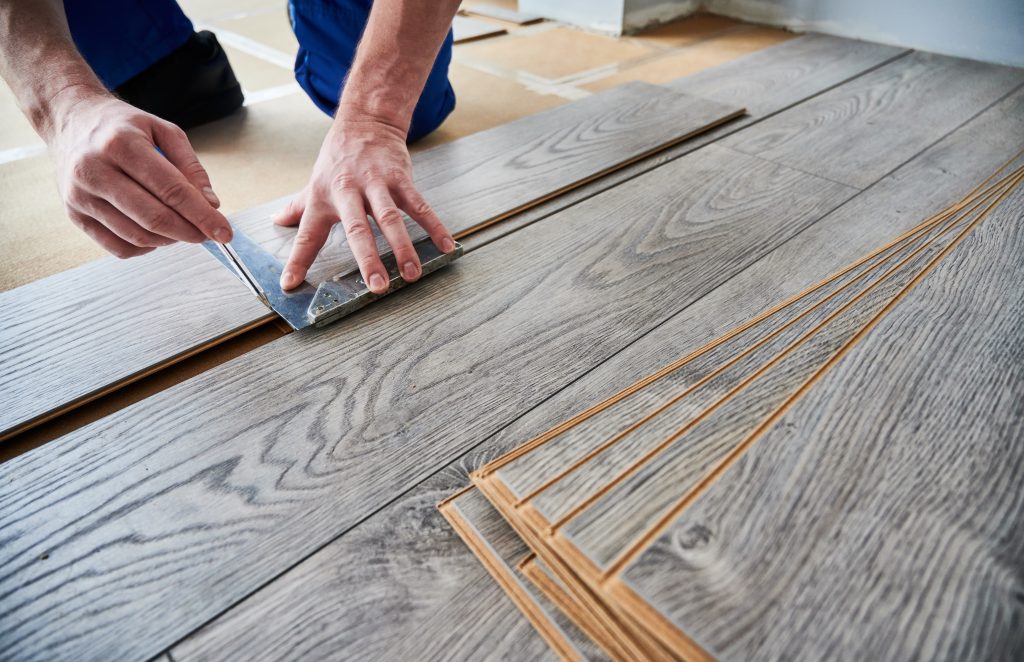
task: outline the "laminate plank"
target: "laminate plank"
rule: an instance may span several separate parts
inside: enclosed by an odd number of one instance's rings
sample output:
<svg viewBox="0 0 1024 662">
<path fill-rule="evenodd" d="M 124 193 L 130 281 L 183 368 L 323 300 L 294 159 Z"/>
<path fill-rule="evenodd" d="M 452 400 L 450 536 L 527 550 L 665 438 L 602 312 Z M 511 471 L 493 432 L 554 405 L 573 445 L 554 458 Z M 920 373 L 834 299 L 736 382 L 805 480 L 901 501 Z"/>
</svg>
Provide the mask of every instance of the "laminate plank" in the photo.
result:
<svg viewBox="0 0 1024 662">
<path fill-rule="evenodd" d="M 567 517 L 629 467 L 653 451 L 684 424 L 697 422 L 717 403 L 748 380 L 756 378 L 756 370 L 813 329 L 827 316 L 839 314 L 841 307 L 853 304 L 854 297 L 864 294 L 872 282 L 903 259 L 902 251 L 893 250 L 868 262 L 686 363 L 675 371 L 499 468 L 496 474 L 509 491 L 536 510 L 545 519 L 544 529 Z M 942 226 L 906 244 L 911 250 L 919 247 L 941 230 Z M 672 443 L 673 447 L 688 445 L 689 434 Z"/>
<path fill-rule="evenodd" d="M 269 312 L 203 249 L 195 246 L 175 246 L 131 261 L 101 260 L 0 295 L 5 318 L 0 334 L 0 438 L 86 400 L 268 319 Z M 415 175 L 427 199 L 460 237 L 482 223 L 494 221 L 675 141 L 738 110 L 645 84 L 623 87 L 417 154 L 414 158 Z M 282 259 L 286 259 L 296 230 L 274 226 L 269 220 L 286 202 L 281 199 L 236 215 L 230 220 Z M 346 244 L 336 238 L 318 260 L 310 277 L 314 283 L 357 268 Z M 416 239 L 426 235 L 417 226 L 411 232 Z M 75 306 L 75 315 L 66 313 L 67 306 Z"/>
<path fill-rule="evenodd" d="M 890 46 L 814 33 L 810 33 L 760 50 L 724 64 L 684 77 L 666 84 L 670 89 L 727 104 L 741 104 L 747 108 L 750 118 L 764 118 L 806 100 L 882 65 L 906 55 L 908 50 Z"/>
<path fill-rule="evenodd" d="M 625 573 L 623 579 L 688 634 L 724 658 L 816 657 L 851 650 L 874 659 L 1016 659 L 1023 646 L 1020 559 L 1024 558 L 1023 509 L 1019 479 L 1024 467 L 1024 289 L 1024 189 L 1018 189 L 806 396 L 688 509 Z"/>
<path fill-rule="evenodd" d="M 709 146 L 486 246 L 451 268 L 446 279 L 429 279 L 321 332 L 292 334 L 0 466 L 0 628 L 7 633 L 0 655 L 80 654 L 144 656 L 162 650 L 303 558 L 519 415 L 764 255 L 851 196 L 852 189 L 715 146 Z"/>
<path fill-rule="evenodd" d="M 230 610 L 171 649 L 177 662 L 196 660 L 308 658 L 327 659 L 444 659 L 515 658 L 544 659 L 553 655 L 439 514 L 436 504 L 468 481 L 467 470 L 495 457 L 492 450 L 484 454 L 472 452 L 425 481 L 288 573 L 289 582 L 273 582 L 257 593 L 261 599 L 244 603 L 245 608 Z M 601 659 L 600 652 L 572 631 L 572 626 L 559 618 L 559 623 L 585 651 L 586 659 Z M 526 548 L 501 548 L 510 561 Z"/>
<path fill-rule="evenodd" d="M 267 317 L 269 312 L 200 246 L 174 246 L 128 261 L 103 259 L 0 294 L 3 319 L 0 328 L 0 440 L 60 409 L 96 397 L 112 384 L 128 382 L 155 367 L 187 355 L 199 345 L 228 337 Z"/>
<path fill-rule="evenodd" d="M 507 33 L 505 28 L 489 23 L 457 15 L 453 18 L 452 27 L 454 43 L 461 43 Z"/>
<path fill-rule="evenodd" d="M 806 102 L 796 109 L 763 122 L 758 132 L 730 136 L 722 143 L 740 151 L 812 172 L 826 178 L 860 188 L 866 187 L 963 122 L 1024 83 L 1024 70 L 926 53 L 916 52 Z M 835 129 L 825 134 L 815 130 L 825 123 Z"/>
<path fill-rule="evenodd" d="M 232 610 L 171 650 L 176 661 L 236 659 L 261 660 L 288 658 L 341 659 L 555 659 L 548 647 L 506 597 L 437 511 L 436 503 L 466 481 L 464 472 L 456 467 L 425 482 L 317 555 L 318 566 L 308 565 L 291 586 L 272 584 L 266 591 L 273 596 L 256 611 Z M 313 593 L 319 596 L 315 612 L 307 612 L 304 605 Z"/>
<path fill-rule="evenodd" d="M 645 83 L 630 83 L 568 104 L 539 113 L 415 154 L 414 178 L 421 193 L 455 237 L 461 237 L 609 172 L 742 114 L 742 106 L 720 104 Z M 314 283 L 357 270 L 357 265 L 339 229 L 312 267 L 307 280 Z M 296 231 L 251 219 L 245 229 L 283 262 L 288 258 Z M 427 236 L 420 227 L 407 218 L 407 228 L 414 241 Z M 377 231 L 378 249 L 385 253 L 391 250 Z"/>
<path fill-rule="evenodd" d="M 951 204 L 1012 155 L 1014 144 L 1006 138 L 1024 133 L 1024 92 L 1016 92 L 916 158 L 697 301 L 536 406 L 437 473 L 431 482 L 445 476 L 458 477 L 439 496 L 447 496 L 464 483 L 465 472 L 479 467 L 579 412 L 584 403 L 598 402 L 662 366 L 667 358 L 700 346 L 779 301 L 798 292 L 873 248 L 878 242 L 894 238 L 919 220 Z M 391 513 L 375 515 L 252 595 L 174 650 L 203 652 L 202 657 L 221 657 L 234 650 L 249 654 L 292 636 L 309 641 L 331 638 L 348 623 L 344 615 L 332 620 L 330 605 L 342 604 L 362 588 L 330 582 L 337 560 L 353 555 L 372 534 L 360 533 L 364 527 L 375 530 L 418 525 L 416 511 L 407 508 L 409 515 L 398 524 Z M 445 568 L 471 576 L 482 571 L 462 568 L 465 555 L 455 555 L 453 561 L 424 562 L 447 554 L 449 535 L 438 532 L 436 547 L 428 546 L 429 535 L 402 536 L 411 553 L 396 545 L 387 549 L 398 565 L 424 565 L 446 578 Z M 381 590 L 365 588 L 376 593 L 399 593 L 410 590 L 400 585 Z M 245 645 L 254 636 L 252 648 Z"/>
<path fill-rule="evenodd" d="M 717 465 L 808 380 L 825 363 L 889 305 L 920 274 L 927 264 L 954 243 L 959 226 L 952 231 L 932 234 L 933 243 L 921 243 L 920 250 L 894 256 L 884 268 L 894 270 L 891 275 L 871 288 L 851 288 L 742 360 L 734 370 L 723 373 L 724 378 L 708 382 L 715 400 L 742 386 L 741 377 L 757 378 L 716 408 L 707 411 L 705 401 L 698 399 L 693 410 L 669 411 L 659 425 L 641 428 L 637 434 L 651 446 L 679 430 L 686 432 L 649 461 L 639 465 L 636 471 L 607 491 L 566 523 L 559 532 L 581 553 L 603 572 L 664 515 L 678 499 L 689 493 Z M 587 467 L 598 476 L 612 478 L 641 459 L 640 453 L 612 453 L 605 463 L 599 457 Z M 791 344 L 820 325 L 824 325 L 801 344 L 786 353 Z M 545 496 L 549 504 L 556 505 L 564 490 Z M 572 496 L 581 491 L 573 484 Z"/>
</svg>

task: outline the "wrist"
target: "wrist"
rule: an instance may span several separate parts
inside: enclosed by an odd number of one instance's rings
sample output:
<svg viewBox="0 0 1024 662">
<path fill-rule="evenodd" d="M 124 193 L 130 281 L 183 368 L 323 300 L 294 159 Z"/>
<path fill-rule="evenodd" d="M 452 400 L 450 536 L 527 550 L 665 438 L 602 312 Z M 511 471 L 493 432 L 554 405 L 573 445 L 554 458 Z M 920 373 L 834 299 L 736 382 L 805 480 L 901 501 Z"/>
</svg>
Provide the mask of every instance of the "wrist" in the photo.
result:
<svg viewBox="0 0 1024 662">
<path fill-rule="evenodd" d="M 67 79 L 56 90 L 49 90 L 39 95 L 36 101 L 29 104 L 27 115 L 37 132 L 48 144 L 53 141 L 76 113 L 81 112 L 83 106 L 103 102 L 109 102 L 115 98 L 92 76 L 93 80 L 83 80 Z"/>
</svg>

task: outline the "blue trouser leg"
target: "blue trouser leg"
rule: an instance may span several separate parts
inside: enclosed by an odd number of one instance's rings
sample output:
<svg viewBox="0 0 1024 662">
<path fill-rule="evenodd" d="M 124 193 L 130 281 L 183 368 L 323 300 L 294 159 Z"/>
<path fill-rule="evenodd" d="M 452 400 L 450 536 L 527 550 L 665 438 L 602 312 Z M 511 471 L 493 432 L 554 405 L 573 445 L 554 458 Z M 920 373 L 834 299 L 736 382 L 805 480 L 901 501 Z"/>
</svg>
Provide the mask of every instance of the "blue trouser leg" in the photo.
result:
<svg viewBox="0 0 1024 662">
<path fill-rule="evenodd" d="M 295 67 L 296 79 L 316 105 L 328 114 L 333 115 L 337 108 L 341 90 L 352 64 L 356 48 L 366 24 L 373 0 L 289 0 L 289 11 L 293 29 L 300 44 Z M 448 69 L 451 59 L 453 39 L 450 31 L 433 65 L 413 114 L 408 139 L 412 142 L 435 130 L 455 107 L 455 94 L 448 80 Z"/>
<path fill-rule="evenodd" d="M 64 5 L 73 39 L 79 51 L 107 88 L 115 89 L 168 55 L 186 42 L 194 30 L 192 23 L 184 14 L 175 0 L 106 0 L 99 2 L 84 0 L 64 0 Z"/>
</svg>

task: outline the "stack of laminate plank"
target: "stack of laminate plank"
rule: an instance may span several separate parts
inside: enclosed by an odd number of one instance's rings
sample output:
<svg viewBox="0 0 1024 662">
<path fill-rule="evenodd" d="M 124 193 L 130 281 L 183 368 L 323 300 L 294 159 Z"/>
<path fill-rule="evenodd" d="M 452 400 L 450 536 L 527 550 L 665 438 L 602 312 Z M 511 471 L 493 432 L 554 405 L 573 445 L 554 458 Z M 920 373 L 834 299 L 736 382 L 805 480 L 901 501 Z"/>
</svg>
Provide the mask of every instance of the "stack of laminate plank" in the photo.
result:
<svg viewBox="0 0 1024 662">
<path fill-rule="evenodd" d="M 1020 153 L 962 199 L 837 272 L 491 462 L 472 473 L 473 485 L 439 504 L 445 517 L 557 653 L 568 660 L 594 656 L 592 644 L 614 659 L 710 659 L 714 655 L 687 632 L 688 601 L 694 594 L 684 572 L 712 561 L 700 553 L 715 534 L 686 516 L 688 508 L 772 427 L 975 231 L 1024 179 Z M 728 566 L 717 569 L 722 584 L 730 583 Z M 559 625 L 559 618 L 571 621 L 575 629 Z"/>
</svg>

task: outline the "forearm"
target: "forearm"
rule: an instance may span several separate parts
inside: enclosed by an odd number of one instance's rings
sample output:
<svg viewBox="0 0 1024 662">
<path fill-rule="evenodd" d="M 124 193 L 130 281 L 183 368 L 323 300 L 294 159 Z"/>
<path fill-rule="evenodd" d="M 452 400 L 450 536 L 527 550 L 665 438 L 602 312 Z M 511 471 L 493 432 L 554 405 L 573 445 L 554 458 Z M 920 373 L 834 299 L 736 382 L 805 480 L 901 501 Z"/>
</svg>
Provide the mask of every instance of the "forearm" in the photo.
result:
<svg viewBox="0 0 1024 662">
<path fill-rule="evenodd" d="M 49 141 L 66 114 L 79 98 L 107 94 L 103 85 L 79 53 L 72 40 L 61 0 L 7 0 L 0 3 L 0 72 L 12 89 L 22 110 L 43 139 Z"/>
<path fill-rule="evenodd" d="M 459 4 L 459 0 L 376 0 L 340 101 L 337 117 L 342 121 L 357 121 L 369 119 L 390 124 L 404 133 L 408 131 L 413 111 Z"/>
</svg>

